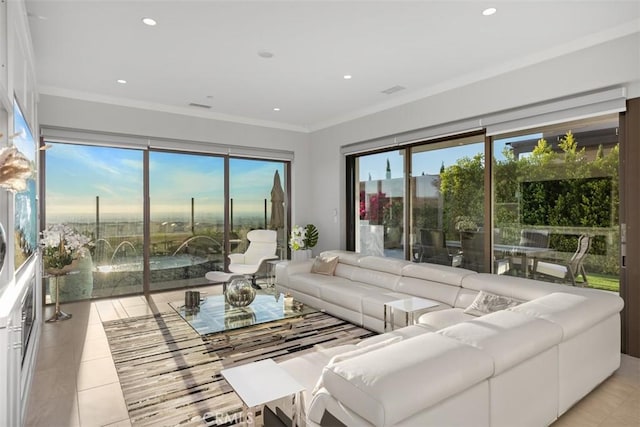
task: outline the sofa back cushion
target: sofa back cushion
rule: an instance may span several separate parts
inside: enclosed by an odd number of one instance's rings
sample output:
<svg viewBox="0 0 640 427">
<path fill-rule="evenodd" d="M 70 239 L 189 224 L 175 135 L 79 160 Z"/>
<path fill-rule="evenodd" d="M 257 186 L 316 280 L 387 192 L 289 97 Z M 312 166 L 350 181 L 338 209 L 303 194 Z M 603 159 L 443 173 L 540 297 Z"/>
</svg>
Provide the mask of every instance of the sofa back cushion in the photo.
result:
<svg viewBox="0 0 640 427">
<path fill-rule="evenodd" d="M 351 280 L 372 285 L 392 291 L 395 288 L 400 276 L 385 272 L 373 270 L 366 268 L 354 268 L 351 276 Z"/>
<path fill-rule="evenodd" d="M 394 290 L 401 293 L 443 302 L 449 306 L 453 306 L 460 287 L 433 281 L 431 280 L 403 276 L 400 277 Z"/>
<path fill-rule="evenodd" d="M 493 375 L 496 376 L 540 353 L 544 352 L 561 342 L 563 333 L 561 327 L 548 321 L 509 310 L 502 310 L 465 322 L 454 325 L 440 330 L 436 333 L 475 347 L 492 356 L 494 369 Z"/>
<path fill-rule="evenodd" d="M 474 271 L 453 267 L 435 264 L 423 263 L 409 263 L 402 269 L 402 276 L 428 280 L 455 286 L 461 286 L 462 281 L 465 277 L 478 274 Z"/>
<path fill-rule="evenodd" d="M 459 291 L 456 297 L 455 302 L 453 305 L 454 308 L 461 308 L 465 309 L 471 305 L 479 293 L 479 291 L 471 290 L 472 289 L 459 288 Z"/>
<path fill-rule="evenodd" d="M 360 258 L 362 258 L 361 254 L 350 251 L 336 250 L 330 250 L 326 251 L 323 251 L 320 255 L 324 257 L 329 257 L 338 256 L 339 260 L 339 263 L 344 264 L 350 265 L 357 266 Z"/>
<path fill-rule="evenodd" d="M 338 262 L 334 271 L 334 276 L 335 276 L 351 280 L 353 276 L 355 271 L 359 270 L 359 267 L 352 265 Z"/>
<path fill-rule="evenodd" d="M 553 293 L 509 309 L 509 311 L 521 313 L 557 324 L 562 328 L 564 341 L 599 323 L 621 311 L 623 307 L 623 300 L 616 294 L 596 291 L 590 296 L 577 295 L 563 292 Z"/>
<path fill-rule="evenodd" d="M 371 256 L 364 256 L 358 260 L 358 265 L 362 268 L 384 272 L 400 276 L 404 267 L 411 264 L 412 262 L 401 259 L 387 257 Z"/>
<path fill-rule="evenodd" d="M 555 292 L 562 291 L 567 286 L 517 277 L 484 273 L 477 273 L 479 274 L 466 276 L 462 281 L 462 288 L 478 291 L 484 291 L 509 297 L 525 301 L 529 301 L 549 294 Z"/>
</svg>

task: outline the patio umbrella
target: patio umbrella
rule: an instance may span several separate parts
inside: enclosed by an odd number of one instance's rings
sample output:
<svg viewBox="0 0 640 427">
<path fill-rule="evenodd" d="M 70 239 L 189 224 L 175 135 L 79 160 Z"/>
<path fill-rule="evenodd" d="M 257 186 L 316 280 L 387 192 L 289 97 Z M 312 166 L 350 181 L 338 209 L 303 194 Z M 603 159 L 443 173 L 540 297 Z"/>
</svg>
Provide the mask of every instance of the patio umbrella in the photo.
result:
<svg viewBox="0 0 640 427">
<path fill-rule="evenodd" d="M 284 192 L 282 188 L 279 172 L 276 170 L 274 177 L 274 181 L 273 186 L 271 192 L 271 209 L 270 228 L 275 229 L 284 228 Z"/>
</svg>

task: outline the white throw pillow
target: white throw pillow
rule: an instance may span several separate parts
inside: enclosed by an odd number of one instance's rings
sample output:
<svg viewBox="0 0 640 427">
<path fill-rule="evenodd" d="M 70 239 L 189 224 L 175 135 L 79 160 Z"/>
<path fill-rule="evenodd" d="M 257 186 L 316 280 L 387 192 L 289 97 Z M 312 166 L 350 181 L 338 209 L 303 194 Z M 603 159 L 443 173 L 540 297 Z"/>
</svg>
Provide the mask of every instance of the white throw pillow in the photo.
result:
<svg viewBox="0 0 640 427">
<path fill-rule="evenodd" d="M 326 368 L 330 367 L 340 362 L 377 349 L 385 347 L 396 342 L 402 341 L 403 337 L 399 336 L 395 336 L 385 340 L 363 347 L 352 350 L 333 356 L 329 361 L 325 367 Z M 316 394 L 323 386 L 322 374 L 321 374 L 312 392 L 312 396 Z"/>
<path fill-rule="evenodd" d="M 480 316 L 512 307 L 516 306 L 522 303 L 523 301 L 512 298 L 483 291 L 480 291 L 470 306 L 465 309 L 464 313 L 470 314 L 476 316 Z"/>
</svg>

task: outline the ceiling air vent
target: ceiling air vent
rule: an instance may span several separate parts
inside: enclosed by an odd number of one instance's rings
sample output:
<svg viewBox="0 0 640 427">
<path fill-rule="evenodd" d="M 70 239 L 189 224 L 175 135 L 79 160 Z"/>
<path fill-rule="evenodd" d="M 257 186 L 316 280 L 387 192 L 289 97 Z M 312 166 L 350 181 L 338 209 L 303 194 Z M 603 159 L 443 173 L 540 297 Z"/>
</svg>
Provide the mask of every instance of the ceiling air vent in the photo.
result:
<svg viewBox="0 0 640 427">
<path fill-rule="evenodd" d="M 194 107 L 202 108 L 206 109 L 210 109 L 212 107 L 209 105 L 201 104 L 192 102 L 187 105 Z"/>
<path fill-rule="evenodd" d="M 389 95 L 400 91 L 406 89 L 405 87 L 398 85 L 391 87 L 380 92 Z"/>
</svg>

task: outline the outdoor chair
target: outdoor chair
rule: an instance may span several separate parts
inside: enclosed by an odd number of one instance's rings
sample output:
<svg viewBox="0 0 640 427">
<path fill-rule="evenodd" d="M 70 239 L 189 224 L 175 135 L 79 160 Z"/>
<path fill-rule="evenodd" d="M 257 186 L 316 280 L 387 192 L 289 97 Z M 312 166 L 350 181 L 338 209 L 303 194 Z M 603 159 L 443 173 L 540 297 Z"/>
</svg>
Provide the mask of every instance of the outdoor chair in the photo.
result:
<svg viewBox="0 0 640 427">
<path fill-rule="evenodd" d="M 447 265 L 457 267 L 461 265 L 462 261 L 462 256 L 456 252 L 452 254 L 446 246 L 445 235 L 443 230 L 433 229 L 420 229 L 420 242 L 414 246 L 416 251 L 415 258 L 419 262 Z"/>
<path fill-rule="evenodd" d="M 277 253 L 277 233 L 273 230 L 258 230 L 248 231 L 247 238 L 250 243 L 245 253 L 233 253 L 228 256 L 230 263 L 228 267 L 230 272 L 240 274 L 251 277 L 252 285 L 256 288 L 260 288 L 256 283 L 257 274 L 262 273 L 266 274 L 268 266 L 266 261 L 278 259 Z"/>
<path fill-rule="evenodd" d="M 518 246 L 526 247 L 549 248 L 550 240 L 550 236 L 548 230 L 521 230 L 520 239 Z M 521 265 L 522 263 L 522 258 L 518 256 L 513 256 L 510 260 L 510 267 L 525 272 L 525 267 Z M 534 260 L 532 259 L 528 259 L 526 268 L 530 270 L 533 268 Z"/>
<path fill-rule="evenodd" d="M 542 275 L 551 277 L 562 280 L 564 282 L 570 281 L 573 286 L 584 286 L 588 284 L 586 273 L 583 264 L 586 256 L 590 248 L 591 238 L 587 235 L 581 235 L 578 239 L 578 245 L 576 251 L 567 263 L 558 263 L 543 261 L 536 261 L 534 264 L 534 276 Z M 578 283 L 575 278 L 580 274 L 582 277 L 583 281 Z"/>
<path fill-rule="evenodd" d="M 478 231 L 472 232 L 470 231 L 460 232 L 460 238 L 462 253 L 462 266 L 463 268 L 479 272 L 485 272 L 484 263 L 484 252 L 483 248 L 484 240 L 484 231 Z"/>
</svg>

